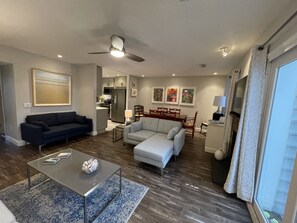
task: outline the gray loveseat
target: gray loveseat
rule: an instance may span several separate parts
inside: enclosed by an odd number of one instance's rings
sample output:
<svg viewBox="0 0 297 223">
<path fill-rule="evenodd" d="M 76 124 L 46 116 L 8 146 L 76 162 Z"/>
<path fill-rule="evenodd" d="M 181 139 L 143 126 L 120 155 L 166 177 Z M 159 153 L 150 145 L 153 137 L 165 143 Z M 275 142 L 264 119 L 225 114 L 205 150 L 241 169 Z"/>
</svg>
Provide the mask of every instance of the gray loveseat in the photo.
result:
<svg viewBox="0 0 297 223">
<path fill-rule="evenodd" d="M 178 156 L 184 144 L 185 138 L 185 131 L 182 127 L 181 123 L 176 121 L 167 120 L 155 118 L 142 117 L 140 121 L 132 123 L 131 125 L 124 128 L 124 142 L 130 144 L 136 145 L 134 148 L 134 159 L 139 161 L 153 165 L 159 167 L 161 170 L 161 174 L 163 174 L 163 170 L 166 165 L 172 156 L 173 154 L 176 158 Z"/>
</svg>

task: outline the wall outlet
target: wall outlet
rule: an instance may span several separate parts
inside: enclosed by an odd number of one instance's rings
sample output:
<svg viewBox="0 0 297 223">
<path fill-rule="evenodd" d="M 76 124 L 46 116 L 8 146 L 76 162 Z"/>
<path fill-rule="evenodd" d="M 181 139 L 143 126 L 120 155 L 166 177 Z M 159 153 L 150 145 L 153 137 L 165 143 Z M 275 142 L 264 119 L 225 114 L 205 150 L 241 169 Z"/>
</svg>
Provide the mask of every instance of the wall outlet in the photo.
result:
<svg viewBox="0 0 297 223">
<path fill-rule="evenodd" d="M 32 106 L 31 103 L 24 103 L 23 106 L 24 104 L 24 108 L 30 108 Z"/>
</svg>

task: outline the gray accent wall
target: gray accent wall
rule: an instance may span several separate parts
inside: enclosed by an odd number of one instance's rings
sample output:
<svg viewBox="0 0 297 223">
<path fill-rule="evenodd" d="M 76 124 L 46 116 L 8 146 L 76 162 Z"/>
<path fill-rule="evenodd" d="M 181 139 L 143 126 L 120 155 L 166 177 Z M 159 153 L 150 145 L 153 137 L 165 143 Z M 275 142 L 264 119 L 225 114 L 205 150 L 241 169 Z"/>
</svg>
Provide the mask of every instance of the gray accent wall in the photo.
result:
<svg viewBox="0 0 297 223">
<path fill-rule="evenodd" d="M 15 89 L 15 82 L 13 66 L 12 64 L 7 64 L 9 65 L 5 65 L 1 66 L 2 88 L 3 86 L 3 101 L 5 117 L 5 127 L 6 127 L 5 131 L 6 135 L 16 139 L 18 136 L 18 128 L 16 120 L 17 120 L 16 100 Z"/>
<path fill-rule="evenodd" d="M 83 88 L 87 88 L 82 84 L 87 84 L 90 82 L 84 81 L 78 84 L 79 80 L 84 78 L 78 76 L 78 67 L 69 63 L 64 62 L 57 59 L 52 59 L 13 48 L 1 45 L 0 46 L 0 61 L 11 64 L 12 65 L 3 65 L 7 68 L 4 75 L 3 86 L 4 91 L 9 92 L 4 95 L 5 101 L 6 130 L 7 129 L 6 135 L 8 139 L 12 138 L 12 142 L 18 145 L 22 145 L 20 129 L 20 123 L 24 122 L 26 116 L 32 114 L 65 111 L 78 111 L 78 102 L 80 99 L 78 89 Z M 31 68 L 37 68 L 53 72 L 69 74 L 72 76 L 72 104 L 68 106 L 28 107 L 30 108 L 24 108 L 24 103 L 32 103 L 32 81 Z M 94 104 L 95 100 L 88 95 L 87 100 L 91 99 Z M 96 67 L 94 64 L 95 74 L 96 76 Z M 92 94 L 95 95 L 95 90 Z M 82 115 L 89 115 L 87 113 Z M 96 81 L 92 82 L 96 84 Z"/>
<path fill-rule="evenodd" d="M 82 114 L 92 119 L 93 121 L 93 131 L 96 131 L 97 127 L 96 125 L 97 121 L 96 112 L 96 107 L 97 85 L 97 72 L 100 72 L 100 70 L 97 70 L 97 65 L 95 64 L 88 64 L 86 65 L 78 65 L 76 66 L 77 70 L 78 81 L 77 82 L 78 84 L 76 88 L 78 93 L 77 97 L 78 103 L 78 108 L 77 110 L 79 114 Z"/>
<path fill-rule="evenodd" d="M 197 127 L 200 127 L 201 122 L 204 122 L 212 118 L 212 114 L 218 109 L 213 104 L 214 96 L 223 95 L 225 90 L 226 80 L 227 76 L 206 76 L 194 77 L 169 77 L 151 78 L 149 77 L 139 78 L 138 83 L 138 94 L 137 98 L 136 103 L 144 105 L 145 112 L 160 106 L 169 108 L 176 107 L 181 108 L 182 114 L 186 114 L 189 116 L 194 116 L 195 111 L 198 110 L 197 123 Z M 165 104 L 152 104 L 152 88 L 156 86 L 177 86 L 196 87 L 196 97 L 195 106 L 188 106 L 172 105 L 164 103 Z"/>
</svg>

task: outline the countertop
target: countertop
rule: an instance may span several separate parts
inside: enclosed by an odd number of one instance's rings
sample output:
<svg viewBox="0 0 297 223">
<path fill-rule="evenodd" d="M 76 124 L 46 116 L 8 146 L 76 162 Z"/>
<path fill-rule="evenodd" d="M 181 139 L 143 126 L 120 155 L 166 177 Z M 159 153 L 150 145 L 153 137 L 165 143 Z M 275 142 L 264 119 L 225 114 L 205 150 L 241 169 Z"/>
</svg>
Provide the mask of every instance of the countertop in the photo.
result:
<svg viewBox="0 0 297 223">
<path fill-rule="evenodd" d="M 108 108 L 106 107 L 98 107 L 97 105 L 96 110 L 108 110 Z"/>
</svg>

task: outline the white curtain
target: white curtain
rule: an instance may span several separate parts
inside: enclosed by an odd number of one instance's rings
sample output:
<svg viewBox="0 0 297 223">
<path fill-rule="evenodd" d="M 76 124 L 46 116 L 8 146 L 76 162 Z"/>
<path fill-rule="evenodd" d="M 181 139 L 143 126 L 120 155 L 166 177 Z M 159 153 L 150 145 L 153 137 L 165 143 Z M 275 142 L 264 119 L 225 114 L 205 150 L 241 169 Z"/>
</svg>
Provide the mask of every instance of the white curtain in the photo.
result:
<svg viewBox="0 0 297 223">
<path fill-rule="evenodd" d="M 261 119 L 261 115 L 265 80 L 265 74 L 267 62 L 267 47 L 259 51 L 257 46 L 253 51 L 250 64 L 245 94 L 239 124 L 237 135 L 232 157 L 231 164 L 227 179 L 224 186 L 225 191 L 229 193 L 237 193 L 237 197 L 248 202 L 252 202 L 254 191 L 257 149 Z"/>
<path fill-rule="evenodd" d="M 240 73 L 240 71 L 241 70 L 237 69 L 232 72 L 230 87 L 230 89 L 228 97 L 228 102 L 225 114 L 226 114 L 224 132 L 223 145 L 222 149 L 225 154 L 229 152 L 227 148 L 228 148 L 231 132 L 231 128 L 232 118 L 230 115 L 231 108 L 232 104 L 232 101 L 234 93 L 234 86 L 236 81 L 238 81 Z"/>
</svg>

